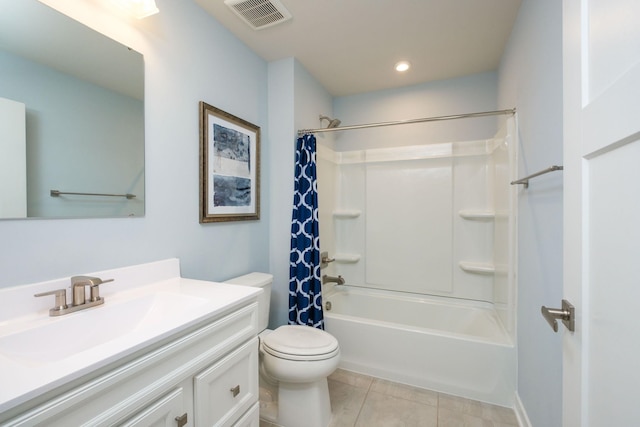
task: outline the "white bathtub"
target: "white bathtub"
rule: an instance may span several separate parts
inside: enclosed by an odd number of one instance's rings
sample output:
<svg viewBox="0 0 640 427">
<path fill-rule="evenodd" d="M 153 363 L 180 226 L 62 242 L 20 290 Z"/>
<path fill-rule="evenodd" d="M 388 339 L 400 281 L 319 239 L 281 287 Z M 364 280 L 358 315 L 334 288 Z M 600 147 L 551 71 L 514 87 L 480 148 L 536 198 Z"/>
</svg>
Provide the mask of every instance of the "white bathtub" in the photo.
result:
<svg viewBox="0 0 640 427">
<path fill-rule="evenodd" d="M 444 298 L 418 296 L 346 286 L 342 286 L 338 289 L 328 290 L 323 299 L 326 330 L 338 339 L 341 349 L 341 368 L 420 387 L 512 408 L 514 402 L 516 375 L 516 356 L 513 344 L 490 304 L 466 301 L 449 301 Z"/>
</svg>

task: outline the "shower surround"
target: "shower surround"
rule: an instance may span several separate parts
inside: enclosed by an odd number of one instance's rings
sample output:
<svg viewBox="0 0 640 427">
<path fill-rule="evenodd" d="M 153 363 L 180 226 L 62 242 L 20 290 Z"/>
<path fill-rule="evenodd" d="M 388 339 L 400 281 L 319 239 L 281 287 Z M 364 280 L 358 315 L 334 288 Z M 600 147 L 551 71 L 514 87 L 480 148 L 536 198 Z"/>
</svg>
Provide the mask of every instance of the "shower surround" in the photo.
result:
<svg viewBox="0 0 640 427">
<path fill-rule="evenodd" d="M 512 406 L 515 390 L 514 308 L 515 300 L 515 190 L 509 183 L 515 175 L 515 117 L 506 118 L 494 138 L 485 139 L 345 151 L 334 151 L 320 144 L 318 152 L 321 245 L 336 260 L 322 274 L 340 274 L 346 279 L 346 286 L 325 285 L 324 300 L 331 303 L 331 310 L 325 310 L 326 328 L 341 341 L 343 368 L 505 406 Z M 388 130 L 385 139 L 399 141 Z M 461 333 L 459 325 L 468 325 Z"/>
</svg>

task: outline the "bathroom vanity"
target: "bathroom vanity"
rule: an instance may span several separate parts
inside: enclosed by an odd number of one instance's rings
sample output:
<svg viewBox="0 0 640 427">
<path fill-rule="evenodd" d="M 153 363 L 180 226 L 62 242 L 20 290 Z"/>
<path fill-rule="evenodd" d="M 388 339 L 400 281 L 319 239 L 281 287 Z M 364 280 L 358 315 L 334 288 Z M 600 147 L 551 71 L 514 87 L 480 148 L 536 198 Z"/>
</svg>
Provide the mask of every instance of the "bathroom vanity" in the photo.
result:
<svg viewBox="0 0 640 427">
<path fill-rule="evenodd" d="M 63 426 L 80 425 L 103 426 L 259 426 L 258 382 L 257 298 L 261 289 L 181 278 L 178 259 L 163 261 L 90 274 L 115 281 L 101 285 L 102 305 L 59 316 L 48 316 L 55 300 L 53 296 L 37 298 L 33 294 L 69 287 L 69 278 L 0 290 L 0 426 Z"/>
</svg>

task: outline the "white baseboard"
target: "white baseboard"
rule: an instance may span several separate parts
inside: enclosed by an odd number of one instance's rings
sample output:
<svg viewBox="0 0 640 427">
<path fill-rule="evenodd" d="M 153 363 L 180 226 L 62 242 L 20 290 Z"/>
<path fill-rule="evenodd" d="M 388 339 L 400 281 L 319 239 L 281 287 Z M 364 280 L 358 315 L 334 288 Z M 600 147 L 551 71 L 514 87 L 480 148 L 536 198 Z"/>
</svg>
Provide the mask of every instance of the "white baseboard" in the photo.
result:
<svg viewBox="0 0 640 427">
<path fill-rule="evenodd" d="M 526 413 L 526 411 L 520 398 L 517 392 L 515 394 L 515 405 L 514 410 L 520 427 L 532 427 L 531 423 Z"/>
</svg>

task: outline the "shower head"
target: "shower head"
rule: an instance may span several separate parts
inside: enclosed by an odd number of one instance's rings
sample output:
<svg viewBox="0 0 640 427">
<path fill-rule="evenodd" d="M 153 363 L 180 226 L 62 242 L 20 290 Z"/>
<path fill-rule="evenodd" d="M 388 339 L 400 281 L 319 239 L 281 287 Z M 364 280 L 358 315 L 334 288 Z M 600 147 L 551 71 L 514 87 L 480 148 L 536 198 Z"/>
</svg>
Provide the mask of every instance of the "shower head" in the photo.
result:
<svg viewBox="0 0 640 427">
<path fill-rule="evenodd" d="M 342 122 L 338 119 L 332 119 L 326 116 L 322 115 L 320 115 L 320 121 L 325 120 L 329 121 L 327 128 L 334 128 L 338 127 L 341 123 Z"/>
</svg>

